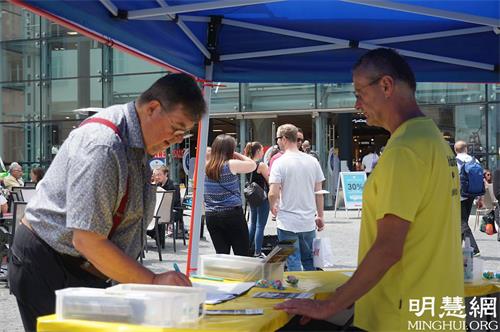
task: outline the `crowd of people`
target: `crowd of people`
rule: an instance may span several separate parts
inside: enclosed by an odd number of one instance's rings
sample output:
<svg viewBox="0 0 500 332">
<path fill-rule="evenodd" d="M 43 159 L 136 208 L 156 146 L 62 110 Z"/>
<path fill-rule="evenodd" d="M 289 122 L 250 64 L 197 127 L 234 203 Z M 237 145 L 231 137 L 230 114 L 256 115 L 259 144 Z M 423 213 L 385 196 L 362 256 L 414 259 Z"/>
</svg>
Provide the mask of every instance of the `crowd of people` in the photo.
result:
<svg viewBox="0 0 500 332">
<path fill-rule="evenodd" d="M 16 298 L 25 330 L 35 331 L 36 317 L 54 312 L 55 290 L 67 287 L 107 287 L 111 280 L 122 283 L 162 284 L 188 286 L 192 284 L 184 274 L 174 271 L 154 273 L 136 261 L 142 250 L 141 231 L 151 222 L 154 206 L 154 185 L 176 192 L 174 205 L 180 205 L 180 190 L 169 177 L 168 166 L 150 169 L 147 158 L 180 141 L 206 111 L 205 101 L 195 81 L 185 74 L 173 74 L 161 78 L 131 103 L 96 110 L 98 114 L 86 120 L 68 136 L 45 175 L 41 168 L 31 169 L 30 177 L 37 187 L 37 193 L 29 204 L 13 241 L 8 275 L 12 292 Z M 363 191 L 363 207 L 357 269 L 349 280 L 325 300 L 293 300 L 278 304 L 275 308 L 303 316 L 303 322 L 313 319 L 325 319 L 355 304 L 355 326 L 365 330 L 406 330 L 406 321 L 414 320 L 409 311 L 409 300 L 431 295 L 437 297 L 463 297 L 462 241 L 468 236 L 477 256 L 480 252 L 467 221 L 474 201 L 480 206 L 482 193 L 464 189 L 462 178 L 475 159 L 467 154 L 467 144 L 461 140 L 455 143 L 455 156 L 434 122 L 423 114 L 415 99 L 416 82 L 411 68 L 397 52 L 389 49 L 375 49 L 363 55 L 353 68 L 356 109 L 363 112 L 369 125 L 385 128 L 391 135 L 382 156 L 370 150 L 362 160 L 363 169 L 369 176 Z M 286 262 L 288 271 L 315 270 L 312 254 L 313 239 L 325 228 L 323 185 L 325 178 L 319 160 L 323 157 L 313 150 L 301 129 L 292 124 L 283 124 L 276 129 L 276 145 L 272 146 L 268 162 L 264 161 L 265 147 L 258 141 L 248 142 L 241 154 L 236 150 L 237 142 L 231 135 L 216 136 L 206 156 L 204 202 L 207 227 L 216 253 L 261 257 L 264 232 L 270 214 L 276 221 L 277 239 L 293 242 L 295 249 Z M 240 175 L 244 175 L 245 182 L 261 188 L 265 198 L 249 205 L 250 219 L 246 220 Z M 6 195 L 15 187 L 24 186 L 22 166 L 13 162 L 3 182 Z M 500 189 L 500 172 L 485 170 L 483 187 L 493 181 L 495 196 Z M 0 191 L 0 210 L 5 213 L 7 201 Z M 431 321 L 437 319 L 424 313 L 424 319 Z M 444 317 L 451 322 L 459 318 Z"/>
</svg>

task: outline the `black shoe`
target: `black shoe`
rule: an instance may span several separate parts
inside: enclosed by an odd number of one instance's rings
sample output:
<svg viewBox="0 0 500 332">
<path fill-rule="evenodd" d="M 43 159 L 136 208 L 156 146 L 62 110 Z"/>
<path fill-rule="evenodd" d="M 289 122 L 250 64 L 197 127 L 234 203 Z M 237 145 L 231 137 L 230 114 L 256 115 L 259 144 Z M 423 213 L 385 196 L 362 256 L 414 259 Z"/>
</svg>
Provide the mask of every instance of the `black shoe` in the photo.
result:
<svg viewBox="0 0 500 332">
<path fill-rule="evenodd" d="M 156 240 L 156 233 L 154 229 L 152 230 L 147 230 L 146 233 L 148 236 L 155 240 Z"/>
</svg>

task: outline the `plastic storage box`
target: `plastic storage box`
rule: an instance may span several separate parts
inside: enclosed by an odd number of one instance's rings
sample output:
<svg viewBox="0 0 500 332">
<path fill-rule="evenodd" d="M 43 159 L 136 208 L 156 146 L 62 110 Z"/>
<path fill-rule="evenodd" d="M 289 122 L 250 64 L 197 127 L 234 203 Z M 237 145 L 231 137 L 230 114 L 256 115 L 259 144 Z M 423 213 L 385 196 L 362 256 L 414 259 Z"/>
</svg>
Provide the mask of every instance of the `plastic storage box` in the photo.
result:
<svg viewBox="0 0 500 332">
<path fill-rule="evenodd" d="M 204 255 L 200 256 L 200 274 L 210 276 L 242 281 L 256 281 L 262 279 L 275 280 L 279 280 L 283 279 L 284 267 L 284 263 L 264 264 L 262 260 L 258 258 L 220 254 L 214 254 L 212 255 Z"/>
<path fill-rule="evenodd" d="M 168 286 L 140 285 L 121 285 L 106 289 L 84 288 L 69 288 L 56 291 L 56 315 L 58 319 L 76 319 L 124 323 L 165 327 L 175 327 L 194 323 L 204 315 L 203 304 L 207 293 L 200 289 Z M 173 288 L 168 290 L 162 287 Z"/>
<path fill-rule="evenodd" d="M 160 285 L 138 284 L 121 284 L 108 288 L 107 291 L 138 292 L 141 294 L 151 292 L 168 296 L 172 295 L 174 293 L 182 296 L 182 302 L 174 304 L 176 307 L 182 307 L 182 315 L 179 316 L 182 322 L 189 323 L 195 322 L 204 316 L 204 303 L 207 297 L 207 293 L 206 290 L 198 288 Z"/>
</svg>

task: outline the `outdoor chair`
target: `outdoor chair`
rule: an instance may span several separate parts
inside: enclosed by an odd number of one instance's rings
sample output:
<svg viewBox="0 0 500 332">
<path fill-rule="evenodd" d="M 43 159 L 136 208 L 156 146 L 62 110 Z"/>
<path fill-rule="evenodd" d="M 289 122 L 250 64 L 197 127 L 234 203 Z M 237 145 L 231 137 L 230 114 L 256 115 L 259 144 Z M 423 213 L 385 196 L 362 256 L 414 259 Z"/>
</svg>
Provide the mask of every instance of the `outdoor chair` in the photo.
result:
<svg viewBox="0 0 500 332">
<path fill-rule="evenodd" d="M 7 230 L 8 238 L 8 245 L 7 243 L 8 251 L 8 258 L 10 262 L 12 256 L 11 252 L 12 244 L 14 239 L 16 227 L 20 224 L 21 220 L 24 216 L 27 203 L 20 201 L 14 201 L 13 206 L 13 212 L 12 219 L 9 225 Z M 2 226 L 2 231 L 6 232 L 5 230 Z M 9 289 L 10 287 L 9 283 L 8 285 Z"/>
<path fill-rule="evenodd" d="M 160 187 L 158 187 L 156 193 L 156 197 L 155 206 L 153 214 L 155 217 L 158 213 L 158 211 L 164 195 L 165 194 L 165 190 Z M 142 265 L 142 260 L 144 257 L 144 251 L 148 252 L 147 245 L 147 240 L 144 244 L 145 235 L 142 230 L 141 233 L 141 248 L 140 261 Z M 155 218 L 152 218 L 151 222 L 149 223 L 147 227 L 147 231 L 151 231 L 154 230 L 155 224 Z M 143 230 L 143 228 L 140 229 Z"/>
<path fill-rule="evenodd" d="M 158 249 L 159 260 L 162 261 L 160 236 L 159 225 L 163 224 L 167 225 L 172 223 L 174 234 L 178 233 L 177 232 L 177 223 L 175 220 L 173 210 L 173 206 L 175 190 L 170 190 L 164 192 L 163 198 L 160 203 L 157 213 L 153 216 L 154 222 L 154 226 L 156 238 L 157 249 Z M 173 236 L 173 242 L 174 252 L 176 252 L 176 236 Z"/>
<path fill-rule="evenodd" d="M 8 211 L 12 213 L 13 211 L 13 203 L 19 201 L 23 201 L 21 192 L 19 191 L 13 192 L 15 191 L 11 191 L 8 197 Z"/>
<path fill-rule="evenodd" d="M 12 193 L 17 193 L 18 199 L 20 201 L 24 201 L 22 194 L 22 191 L 20 191 L 24 188 L 22 187 L 12 187 L 11 192 Z"/>
<path fill-rule="evenodd" d="M 22 199 L 25 202 L 29 203 L 33 196 L 35 195 L 36 191 L 34 187 L 22 187 L 20 191 L 21 191 Z"/>
<path fill-rule="evenodd" d="M 25 213 L 27 202 L 17 201 L 16 200 L 13 204 L 13 212 L 12 219 L 9 231 L 10 234 L 9 239 L 9 250 L 10 252 L 10 247 L 12 244 L 14 238 L 16 227 L 16 226 L 20 224 L 23 217 Z"/>
</svg>

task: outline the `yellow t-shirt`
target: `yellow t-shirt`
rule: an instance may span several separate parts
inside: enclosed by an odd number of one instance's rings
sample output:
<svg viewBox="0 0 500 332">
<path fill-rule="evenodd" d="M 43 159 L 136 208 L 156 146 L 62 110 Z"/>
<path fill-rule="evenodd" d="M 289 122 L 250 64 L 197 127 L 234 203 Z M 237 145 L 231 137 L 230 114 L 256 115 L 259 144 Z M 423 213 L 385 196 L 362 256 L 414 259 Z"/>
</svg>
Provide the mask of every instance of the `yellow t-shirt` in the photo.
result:
<svg viewBox="0 0 500 332">
<path fill-rule="evenodd" d="M 414 325 L 417 320 L 436 324 L 440 322 L 457 320 L 455 328 L 460 329 L 464 319 L 446 316 L 447 309 L 450 305 L 443 301 L 443 297 L 450 297 L 447 302 L 464 304 L 463 300 L 453 297 L 464 297 L 463 262 L 461 245 L 460 218 L 459 177 L 455 159 L 451 149 L 432 120 L 426 117 L 420 117 L 406 121 L 392 134 L 381 157 L 365 185 L 363 195 L 363 207 L 358 258 L 359 265 L 375 241 L 377 234 L 377 222 L 387 214 L 393 214 L 411 223 L 405 242 L 401 260 L 390 268 L 377 285 L 355 303 L 355 326 L 370 331 L 398 331 L 419 328 Z M 428 308 L 420 318 L 416 315 L 422 307 Z M 464 309 L 455 313 L 466 314 Z M 414 300 L 420 301 L 419 308 Z M 425 300 L 424 297 L 435 298 Z M 444 312 L 444 317 L 438 317 Z M 435 330 L 440 325 L 434 325 Z"/>
</svg>

